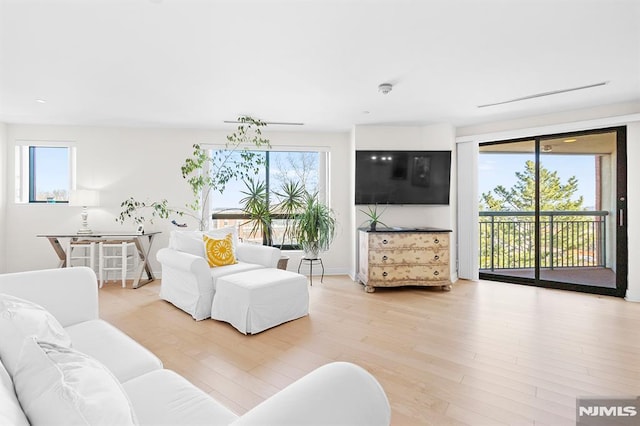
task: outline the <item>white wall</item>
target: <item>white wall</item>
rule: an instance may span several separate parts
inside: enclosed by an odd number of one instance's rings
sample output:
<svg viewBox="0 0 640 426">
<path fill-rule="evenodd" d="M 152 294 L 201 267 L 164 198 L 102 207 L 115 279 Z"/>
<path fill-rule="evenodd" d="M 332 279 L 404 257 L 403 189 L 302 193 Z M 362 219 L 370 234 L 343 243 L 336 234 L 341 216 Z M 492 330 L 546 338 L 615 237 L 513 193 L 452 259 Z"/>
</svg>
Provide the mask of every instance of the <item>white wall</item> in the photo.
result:
<svg viewBox="0 0 640 426">
<path fill-rule="evenodd" d="M 627 195 L 628 202 L 627 206 L 628 224 L 628 251 L 629 255 L 628 274 L 628 287 L 626 298 L 631 301 L 640 302 L 640 262 L 637 261 L 640 257 L 640 184 L 640 167 L 636 167 L 640 162 L 640 121 L 627 124 L 627 174 L 628 188 Z"/>
<path fill-rule="evenodd" d="M 328 252 L 321 254 L 326 274 L 347 274 L 350 270 L 350 257 L 351 247 L 354 243 L 351 238 L 351 230 L 353 226 L 350 206 L 353 199 L 350 195 L 349 179 L 351 168 L 349 142 L 349 133 L 314 133 L 292 132 L 276 132 L 268 128 L 262 133 L 270 139 L 272 147 L 286 147 L 307 146 L 321 148 L 327 148 L 330 154 L 329 163 L 329 206 L 334 210 L 337 220 L 337 235 Z M 303 252 L 286 252 L 291 258 L 288 265 L 289 270 L 297 270 Z"/>
<path fill-rule="evenodd" d="M 7 147 L 6 126 L 4 123 L 0 123 L 0 202 L 0 273 L 4 273 L 6 270 L 6 250 L 7 244 L 6 231 L 7 227 L 6 212 L 6 205 L 8 178 L 9 174 L 7 172 Z"/>
<path fill-rule="evenodd" d="M 352 132 L 352 142 L 357 150 L 452 150 L 450 206 L 421 206 L 415 205 L 387 206 L 381 219 L 387 226 L 418 227 L 428 226 L 454 230 L 450 236 L 451 244 L 451 275 L 454 281 L 457 279 L 455 235 L 456 219 L 456 169 L 455 146 L 455 128 L 447 123 L 428 126 L 355 126 Z M 356 228 L 366 222 L 366 217 L 360 210 L 361 206 L 354 206 L 355 212 L 355 225 L 353 231 L 353 246 L 356 246 Z M 353 266 L 354 272 L 357 264 L 354 254 Z M 354 199 L 352 195 L 351 202 L 352 206 Z"/>
<path fill-rule="evenodd" d="M 77 187 L 100 190 L 101 206 L 89 210 L 89 226 L 96 230 L 133 230 L 133 223 L 121 225 L 114 221 L 120 210 L 120 202 L 130 196 L 140 200 L 158 200 L 167 198 L 172 206 L 181 207 L 191 199 L 190 187 L 181 177 L 180 168 L 183 161 L 192 151 L 192 144 L 224 144 L 228 131 L 213 131 L 170 129 L 149 129 L 19 125 L 7 125 L 6 153 L 13 153 L 16 141 L 43 140 L 59 140 L 72 141 L 77 144 Z M 7 196 L 5 228 L 8 249 L 5 255 L 7 272 L 56 267 L 57 259 L 47 240 L 35 236 L 42 233 L 74 232 L 80 225 L 80 208 L 50 204 L 29 205 L 14 203 L 12 184 Z M 331 160 L 331 205 L 336 211 L 340 225 L 339 233 L 330 252 L 323 256 L 328 273 L 347 273 L 350 267 L 349 256 L 350 235 L 343 230 L 351 230 L 348 188 L 342 183 L 348 180 L 348 133 L 314 133 L 278 132 L 268 129 L 263 132 L 271 141 L 272 145 L 298 145 L 329 148 Z M 154 225 L 146 224 L 145 229 L 164 231 L 156 240 L 150 257 L 153 271 L 160 274 L 160 268 L 155 259 L 157 249 L 167 245 L 169 231 L 175 228 L 166 220 L 156 220 Z M 2 178 L 14 176 L 13 162 L 9 161 Z M 297 257 L 292 256 L 288 268 L 298 267 Z M 196 226 L 191 220 L 190 227 Z"/>
<path fill-rule="evenodd" d="M 640 301 L 640 265 L 636 260 L 640 254 L 640 186 L 636 184 L 640 181 L 640 169 L 634 165 L 640 164 L 640 103 L 632 103 L 586 110 L 570 111 L 560 114 L 522 119 L 457 129 L 457 142 L 461 143 L 469 141 L 481 142 L 495 140 L 503 140 L 522 137 L 618 126 L 627 126 L 627 177 L 628 185 L 627 196 L 628 202 L 627 206 L 628 256 L 628 288 L 626 296 L 627 300 Z"/>
</svg>

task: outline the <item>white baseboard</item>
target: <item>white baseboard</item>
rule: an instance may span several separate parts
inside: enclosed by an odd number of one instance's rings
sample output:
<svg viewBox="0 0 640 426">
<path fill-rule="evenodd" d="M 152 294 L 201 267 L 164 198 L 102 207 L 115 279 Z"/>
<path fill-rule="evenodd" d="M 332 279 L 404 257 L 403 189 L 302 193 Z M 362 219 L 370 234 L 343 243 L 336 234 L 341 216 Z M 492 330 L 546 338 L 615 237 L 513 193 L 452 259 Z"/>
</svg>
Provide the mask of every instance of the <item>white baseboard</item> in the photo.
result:
<svg viewBox="0 0 640 426">
<path fill-rule="evenodd" d="M 631 302 L 640 302 L 640 289 L 628 289 L 626 293 L 625 300 Z"/>
</svg>

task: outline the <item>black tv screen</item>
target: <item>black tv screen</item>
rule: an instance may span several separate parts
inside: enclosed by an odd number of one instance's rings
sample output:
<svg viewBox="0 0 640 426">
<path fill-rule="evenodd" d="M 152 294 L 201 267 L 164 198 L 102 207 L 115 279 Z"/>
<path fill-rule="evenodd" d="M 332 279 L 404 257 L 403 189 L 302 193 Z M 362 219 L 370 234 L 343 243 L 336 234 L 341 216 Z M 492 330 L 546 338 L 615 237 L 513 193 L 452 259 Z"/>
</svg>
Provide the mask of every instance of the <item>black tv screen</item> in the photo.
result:
<svg viewBox="0 0 640 426">
<path fill-rule="evenodd" d="M 424 204 L 449 205 L 450 191 L 451 151 L 356 151 L 355 204 Z"/>
</svg>

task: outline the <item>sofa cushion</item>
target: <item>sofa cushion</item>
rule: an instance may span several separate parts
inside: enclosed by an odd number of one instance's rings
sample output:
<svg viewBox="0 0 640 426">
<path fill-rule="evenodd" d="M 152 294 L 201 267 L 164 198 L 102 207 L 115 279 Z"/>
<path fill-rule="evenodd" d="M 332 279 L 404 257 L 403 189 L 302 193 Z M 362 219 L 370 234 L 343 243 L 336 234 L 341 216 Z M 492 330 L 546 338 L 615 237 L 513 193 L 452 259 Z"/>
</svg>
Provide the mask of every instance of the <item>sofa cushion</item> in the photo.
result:
<svg viewBox="0 0 640 426">
<path fill-rule="evenodd" d="M 18 367 L 14 375 L 14 384 L 19 401 L 31 424 L 89 425 L 93 424 L 136 425 L 135 417 L 126 394 L 116 379 L 105 366 L 87 355 L 75 350 L 44 342 L 38 342 L 33 338 L 27 338 L 24 342 Z"/>
<path fill-rule="evenodd" d="M 71 339 L 65 330 L 55 318 L 46 310 L 37 304 L 20 298 L 5 294 L 0 294 L 0 343 L 0 357 L 8 372 L 12 377 L 16 367 L 24 339 L 31 336 L 36 337 L 40 340 L 47 341 L 65 347 L 71 347 Z"/>
<path fill-rule="evenodd" d="M 202 246 L 202 232 L 198 231 L 185 231 L 173 230 L 170 235 L 169 244 L 169 248 L 194 255 L 204 258 L 204 249 Z"/>
<path fill-rule="evenodd" d="M 232 265 L 237 263 L 233 247 L 232 239 L 233 235 L 229 233 L 223 238 L 214 238 L 207 235 L 203 235 L 203 241 L 206 259 L 210 268 Z"/>
<path fill-rule="evenodd" d="M 232 422 L 237 418 L 235 414 L 182 377 L 171 370 L 162 369 L 146 374 L 124 383 L 123 386 L 128 395 L 135 410 L 138 421 L 142 425 L 226 425 Z"/>
<path fill-rule="evenodd" d="M 93 357 L 106 366 L 121 383 L 148 372 L 162 368 L 162 362 L 152 353 L 118 329 L 103 320 L 91 320 L 71 326 L 66 329 L 73 342 L 74 348 Z"/>
<path fill-rule="evenodd" d="M 11 378 L 1 362 L 0 365 L 0 425 L 28 426 L 29 423 L 18 401 Z"/>
</svg>

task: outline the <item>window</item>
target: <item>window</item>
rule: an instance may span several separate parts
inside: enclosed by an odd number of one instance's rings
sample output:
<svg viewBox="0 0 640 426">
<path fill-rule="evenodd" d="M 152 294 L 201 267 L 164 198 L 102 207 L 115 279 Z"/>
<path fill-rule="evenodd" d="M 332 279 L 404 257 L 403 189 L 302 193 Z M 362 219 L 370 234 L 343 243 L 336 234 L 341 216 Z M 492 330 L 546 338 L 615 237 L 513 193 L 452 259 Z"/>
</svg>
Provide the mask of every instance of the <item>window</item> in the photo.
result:
<svg viewBox="0 0 640 426">
<path fill-rule="evenodd" d="M 16 146 L 16 203 L 68 203 L 69 192 L 73 188 L 75 171 L 75 148 L 68 144 L 54 143 L 36 143 Z"/>
<path fill-rule="evenodd" d="M 320 199 L 327 199 L 326 188 L 328 153 L 320 151 L 271 151 L 260 152 L 264 157 L 264 162 L 254 180 L 264 183 L 269 211 L 273 210 L 279 199 L 278 194 L 282 192 L 282 186 L 288 182 L 297 182 L 308 192 L 312 194 L 317 192 Z M 285 249 L 292 249 L 297 248 L 296 243 L 284 234 L 291 222 L 291 218 L 276 214 L 272 215 L 271 230 L 271 241 L 268 241 L 261 231 L 253 232 L 253 224 L 249 222 L 250 215 L 243 211 L 241 200 L 248 195 L 247 184 L 240 180 L 228 182 L 223 194 L 217 193 L 211 194 L 210 210 L 213 218 L 213 228 L 218 228 L 230 225 L 238 226 L 240 236 L 243 240 L 273 245 Z"/>
</svg>

